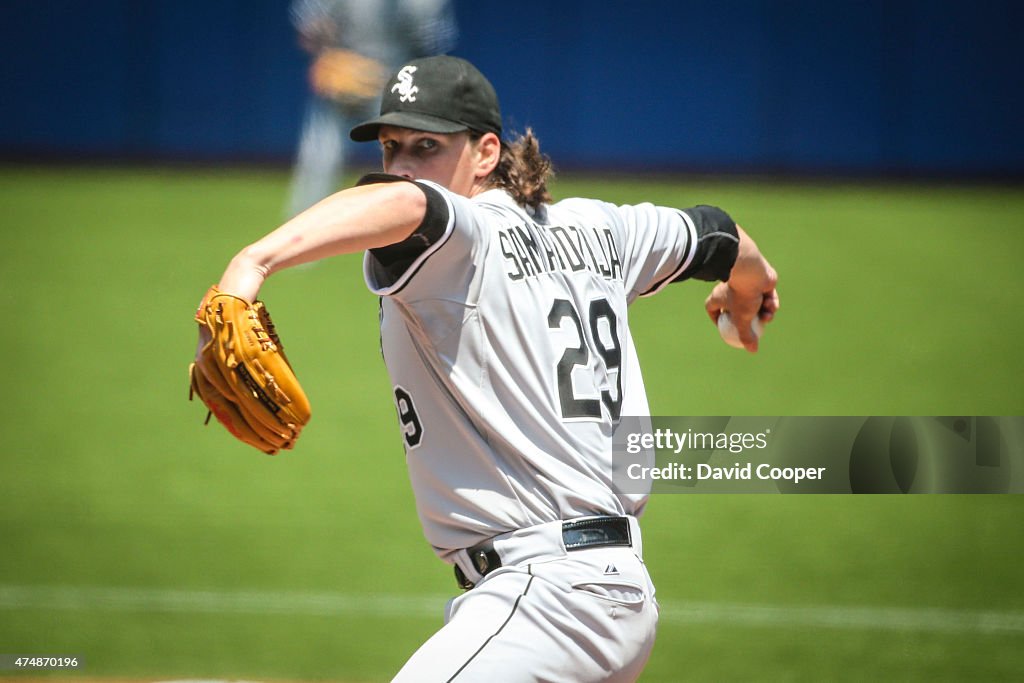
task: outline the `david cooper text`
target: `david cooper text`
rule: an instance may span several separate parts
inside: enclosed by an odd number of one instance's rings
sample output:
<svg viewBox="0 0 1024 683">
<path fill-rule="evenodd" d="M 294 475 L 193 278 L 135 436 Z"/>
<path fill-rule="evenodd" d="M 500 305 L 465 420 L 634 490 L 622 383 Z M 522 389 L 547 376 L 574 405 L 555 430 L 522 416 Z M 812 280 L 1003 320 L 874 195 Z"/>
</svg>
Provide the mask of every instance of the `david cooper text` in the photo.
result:
<svg viewBox="0 0 1024 683">
<path fill-rule="evenodd" d="M 736 463 L 732 466 L 715 466 L 704 463 L 689 465 L 673 463 L 660 467 L 650 467 L 635 463 L 627 466 L 626 475 L 633 480 L 678 480 L 682 481 L 733 480 L 751 480 L 755 478 L 761 480 L 784 481 L 795 483 L 805 480 L 821 480 L 827 467 L 778 467 L 765 463 L 759 464 L 755 467 L 753 463 L 740 464 Z"/>
</svg>

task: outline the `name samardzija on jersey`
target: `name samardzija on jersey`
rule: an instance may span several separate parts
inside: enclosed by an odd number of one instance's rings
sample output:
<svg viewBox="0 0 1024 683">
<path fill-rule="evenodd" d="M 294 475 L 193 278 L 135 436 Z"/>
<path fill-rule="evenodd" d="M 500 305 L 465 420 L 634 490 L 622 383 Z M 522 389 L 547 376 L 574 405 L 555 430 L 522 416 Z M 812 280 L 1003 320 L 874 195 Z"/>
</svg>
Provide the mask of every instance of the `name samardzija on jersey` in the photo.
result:
<svg viewBox="0 0 1024 683">
<path fill-rule="evenodd" d="M 512 282 L 550 272 L 590 270 L 604 279 L 622 280 L 621 261 L 612 233 L 610 229 L 587 226 L 543 226 L 535 224 L 526 224 L 498 231 L 498 236 L 501 252 L 509 266 L 507 274 Z"/>
</svg>

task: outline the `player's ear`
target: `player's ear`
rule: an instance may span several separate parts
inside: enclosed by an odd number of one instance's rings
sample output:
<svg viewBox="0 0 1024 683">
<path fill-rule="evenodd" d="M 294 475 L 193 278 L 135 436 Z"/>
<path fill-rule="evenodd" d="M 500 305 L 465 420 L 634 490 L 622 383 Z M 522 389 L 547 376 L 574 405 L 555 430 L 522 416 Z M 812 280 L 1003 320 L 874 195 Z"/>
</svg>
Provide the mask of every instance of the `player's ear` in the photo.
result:
<svg viewBox="0 0 1024 683">
<path fill-rule="evenodd" d="M 500 138 L 492 132 L 488 132 L 483 134 L 476 142 L 476 171 L 475 175 L 479 178 L 483 178 L 489 175 L 497 166 L 500 158 L 501 148 Z"/>
</svg>

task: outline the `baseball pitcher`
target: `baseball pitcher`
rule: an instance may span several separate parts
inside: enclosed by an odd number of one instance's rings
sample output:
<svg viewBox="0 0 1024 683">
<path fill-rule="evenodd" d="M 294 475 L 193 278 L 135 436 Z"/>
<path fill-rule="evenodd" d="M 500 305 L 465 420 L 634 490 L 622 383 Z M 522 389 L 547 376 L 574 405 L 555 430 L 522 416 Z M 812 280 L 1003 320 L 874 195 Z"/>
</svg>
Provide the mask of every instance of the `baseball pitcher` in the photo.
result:
<svg viewBox="0 0 1024 683">
<path fill-rule="evenodd" d="M 353 128 L 351 139 L 381 144 L 384 173 L 367 176 L 356 187 L 333 195 L 237 254 L 202 308 L 199 370 L 203 398 L 221 388 L 230 393 L 207 403 L 221 422 L 248 424 L 247 413 L 263 416 L 252 431 L 273 449 L 292 447 L 310 411 L 284 358 L 237 375 L 230 362 L 244 363 L 244 321 L 234 323 L 236 344 L 227 351 L 223 304 L 238 302 L 251 324 L 264 325 L 256 298 L 266 277 L 284 268 L 342 253 L 363 251 L 366 286 L 381 299 L 381 339 L 418 512 L 426 538 L 442 561 L 452 564 L 462 593 L 447 606 L 444 626 L 409 659 L 396 681 L 634 681 L 653 648 L 659 612 L 646 566 L 639 522 L 648 496 L 620 492 L 611 476 L 612 431 L 621 415 L 648 415 L 648 403 L 627 314 L 630 302 L 688 278 L 719 281 L 706 301 L 709 315 L 728 309 L 748 350 L 758 349 L 750 322 L 771 320 L 779 306 L 775 272 L 750 238 L 724 211 L 711 207 L 620 206 L 580 197 L 552 203 L 545 184 L 551 168 L 530 131 L 513 141 L 503 140 L 500 107 L 493 87 L 471 63 L 444 55 L 403 64 L 384 87 L 380 115 Z M 278 350 L 277 334 L 251 335 Z"/>
</svg>

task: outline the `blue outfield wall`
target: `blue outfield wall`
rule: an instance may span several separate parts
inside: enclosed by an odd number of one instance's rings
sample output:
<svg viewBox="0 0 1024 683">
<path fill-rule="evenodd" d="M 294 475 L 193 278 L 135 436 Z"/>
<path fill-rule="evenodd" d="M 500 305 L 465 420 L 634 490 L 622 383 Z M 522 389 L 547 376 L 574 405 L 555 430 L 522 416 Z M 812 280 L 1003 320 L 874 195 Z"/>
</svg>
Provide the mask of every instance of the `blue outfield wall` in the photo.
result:
<svg viewBox="0 0 1024 683">
<path fill-rule="evenodd" d="M 515 2 L 456 1 L 461 33 L 456 53 L 477 63 L 498 87 L 508 127 L 533 126 L 547 151 L 562 165 L 665 169 L 1024 174 L 1022 59 L 1018 41 L 1024 26 L 1024 4 L 1014 0 L 981 0 L 955 3 L 918 0 L 715 0 L 627 2 L 519 0 Z M 0 156 L 84 156 L 192 159 L 288 159 L 296 143 L 305 94 L 305 62 L 287 18 L 287 0 L 80 0 L 8 0 L 0 27 L 4 64 L 0 135 Z"/>
</svg>

